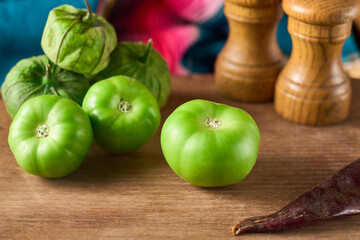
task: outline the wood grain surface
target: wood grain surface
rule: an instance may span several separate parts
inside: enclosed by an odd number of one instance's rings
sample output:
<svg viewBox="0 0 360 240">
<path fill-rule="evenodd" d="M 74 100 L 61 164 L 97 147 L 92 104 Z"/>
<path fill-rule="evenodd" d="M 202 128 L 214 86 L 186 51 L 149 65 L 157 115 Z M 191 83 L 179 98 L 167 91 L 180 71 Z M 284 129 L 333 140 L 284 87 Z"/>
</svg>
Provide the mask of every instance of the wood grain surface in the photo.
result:
<svg viewBox="0 0 360 240">
<path fill-rule="evenodd" d="M 345 1 L 339 0 L 319 0 L 315 1 L 309 0 L 284 0 L 282 4 L 284 11 L 289 15 L 288 24 L 288 30 L 291 36 L 293 45 L 292 52 L 289 60 L 280 74 L 276 84 L 275 99 L 275 104 L 276 110 L 280 115 L 289 120 L 298 123 L 308 125 L 329 125 L 343 121 L 347 116 L 349 112 L 351 93 L 351 88 L 350 83 L 343 69 L 341 59 L 343 46 L 345 41 L 351 34 L 352 21 L 360 14 L 360 1 L 354 0 Z"/>
<path fill-rule="evenodd" d="M 172 78 L 172 93 L 168 104 L 163 110 L 163 120 L 179 105 L 189 100 L 199 98 L 220 102 L 243 108 L 250 113 L 258 124 L 261 134 L 261 144 L 258 160 L 253 170 L 247 178 L 238 184 L 221 188 L 201 188 L 193 186 L 181 179 L 171 171 L 162 155 L 159 138 L 160 130 L 147 145 L 135 152 L 124 156 L 109 155 L 94 145 L 80 168 L 69 176 L 59 179 L 45 179 L 27 174 L 17 164 L 7 144 L 8 129 L 11 121 L 5 110 L 3 101 L 0 99 L 0 239 L 235 239 L 231 233 L 231 227 L 241 219 L 252 216 L 267 214 L 278 209 L 302 193 L 321 182 L 341 168 L 360 156 L 360 80 L 353 81 L 353 98 L 349 116 L 343 123 L 328 127 L 308 127 L 288 122 L 275 113 L 273 103 L 253 104 L 239 103 L 224 99 L 217 92 L 212 75 L 196 76 Z M 253 234 L 243 235 L 240 239 L 360 239 L 360 216 L 351 216 L 315 224 L 304 228 L 276 234 Z"/>
</svg>

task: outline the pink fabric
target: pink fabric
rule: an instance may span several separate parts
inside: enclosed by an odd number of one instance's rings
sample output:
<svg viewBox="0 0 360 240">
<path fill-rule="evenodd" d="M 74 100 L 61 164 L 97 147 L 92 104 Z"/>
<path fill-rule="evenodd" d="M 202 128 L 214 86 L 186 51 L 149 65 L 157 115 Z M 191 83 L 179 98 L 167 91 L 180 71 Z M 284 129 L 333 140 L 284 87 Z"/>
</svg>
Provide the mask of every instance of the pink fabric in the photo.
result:
<svg viewBox="0 0 360 240">
<path fill-rule="evenodd" d="M 213 16 L 220 8 L 223 4 L 224 0 L 165 0 L 165 3 L 179 16 L 189 21 L 200 23 L 205 21 Z"/>
<path fill-rule="evenodd" d="M 173 26 L 161 29 L 147 29 L 147 31 L 141 31 L 122 34 L 121 38 L 122 40 L 133 41 L 141 41 L 146 43 L 150 37 L 153 41 L 153 46 L 164 58 L 168 62 L 171 73 L 178 74 L 186 74 L 187 70 L 180 64 L 181 59 L 185 53 L 188 48 L 195 42 L 199 35 L 198 30 L 195 26 L 187 25 L 180 26 Z"/>
<path fill-rule="evenodd" d="M 153 38 L 154 48 L 157 49 L 168 63 L 171 73 L 176 74 L 184 74 L 188 72 L 181 64 L 181 60 L 188 48 L 194 44 L 199 37 L 199 28 L 195 25 L 200 22 L 204 21 L 214 15 L 219 8 L 221 7 L 223 0 L 126 0 L 122 1 L 117 1 L 109 16 L 109 20 L 114 26 L 117 31 L 119 40 L 136 41 L 142 41 L 146 43 L 149 38 Z M 104 11 L 103 6 L 105 0 L 99 2 L 98 11 Z"/>
</svg>

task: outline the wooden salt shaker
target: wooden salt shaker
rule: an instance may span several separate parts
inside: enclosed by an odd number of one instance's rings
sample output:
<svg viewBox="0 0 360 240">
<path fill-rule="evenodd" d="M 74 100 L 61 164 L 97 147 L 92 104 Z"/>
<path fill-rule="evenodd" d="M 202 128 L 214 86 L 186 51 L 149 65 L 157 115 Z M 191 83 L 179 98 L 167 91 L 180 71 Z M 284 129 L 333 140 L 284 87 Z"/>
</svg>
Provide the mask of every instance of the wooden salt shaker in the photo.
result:
<svg viewBox="0 0 360 240">
<path fill-rule="evenodd" d="M 283 14 L 281 7 L 281 0 L 225 0 L 224 12 L 228 20 L 230 32 L 226 44 L 218 56 L 215 65 L 215 78 L 217 87 L 221 94 L 232 99 L 248 102 L 258 102 L 269 101 L 273 99 L 275 83 L 279 73 L 284 64 L 284 58 L 276 40 L 276 31 L 278 23 Z"/>
<path fill-rule="evenodd" d="M 351 92 L 350 82 L 343 69 L 341 59 L 343 46 L 345 41 L 349 36 L 351 32 L 352 22 L 359 14 L 360 4 L 360 0 L 283 0 L 283 9 L 289 15 L 288 28 L 290 34 L 292 38 L 293 48 L 289 61 L 280 74 L 276 85 L 275 98 L 275 108 L 278 113 L 286 119 L 300 124 L 311 125 L 330 125 L 344 120 L 347 116 L 349 111 Z"/>
</svg>

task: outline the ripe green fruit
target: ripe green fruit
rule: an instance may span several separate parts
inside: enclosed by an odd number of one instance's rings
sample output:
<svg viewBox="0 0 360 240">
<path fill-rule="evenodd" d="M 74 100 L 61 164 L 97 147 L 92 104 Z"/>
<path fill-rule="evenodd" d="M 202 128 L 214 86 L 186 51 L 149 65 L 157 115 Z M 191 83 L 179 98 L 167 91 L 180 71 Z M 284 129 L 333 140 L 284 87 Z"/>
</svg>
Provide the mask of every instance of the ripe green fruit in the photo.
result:
<svg viewBox="0 0 360 240">
<path fill-rule="evenodd" d="M 96 143 L 109 152 L 120 154 L 131 152 L 141 147 L 150 140 L 157 130 L 160 124 L 161 114 L 157 103 L 155 99 L 149 91 L 143 84 L 136 80 L 125 76 L 116 76 L 100 81 L 91 86 L 84 99 L 82 107 L 89 116 L 92 126 Z"/>
<path fill-rule="evenodd" d="M 62 97 L 71 99 L 81 105 L 84 96 L 89 87 L 89 81 L 82 75 L 71 72 L 54 65 L 45 55 L 41 55 L 41 56 L 24 59 L 18 62 L 10 71 L 6 77 L 4 84 L 2 86 L 2 95 L 4 99 L 5 105 L 9 114 L 13 118 L 21 105 L 30 98 L 40 95 L 57 95 Z"/>
<path fill-rule="evenodd" d="M 168 117 L 163 126 L 161 134 L 161 145 L 163 153 L 169 165 L 177 175 L 195 185 L 205 187 L 213 187 L 230 185 L 240 181 L 248 175 L 252 169 L 256 161 L 260 142 L 260 134 L 257 125 L 250 115 L 243 110 L 223 104 L 219 104 L 203 100 L 194 100 L 183 104 L 179 107 Z"/>
<path fill-rule="evenodd" d="M 91 147 L 93 138 L 91 124 L 88 117 L 77 103 L 71 100 L 55 96 L 50 96 L 38 96 L 27 101 L 21 106 L 10 127 L 8 140 L 10 148 L 20 166 L 29 173 L 35 175 L 48 178 L 58 178 L 69 174 L 74 171 L 80 166 Z"/>
<path fill-rule="evenodd" d="M 116 46 L 117 42 L 117 38 L 116 33 L 112 25 L 103 18 L 92 13 L 90 6 L 86 0 L 85 0 L 89 10 L 78 9 L 69 5 L 62 5 L 50 11 L 46 25 L 43 34 L 41 44 L 43 50 L 47 57 L 54 63 L 67 70 L 83 74 L 95 74 L 104 69 L 107 65 L 109 61 L 109 56 Z"/>
<path fill-rule="evenodd" d="M 123 75 L 128 76 L 137 80 L 144 84 L 151 92 L 157 101 L 160 107 L 163 107 L 166 103 L 170 93 L 170 74 L 167 62 L 162 57 L 156 50 L 152 48 L 152 43 L 151 39 L 147 45 L 141 42 L 119 42 L 116 48 L 112 54 L 110 62 L 106 69 L 95 76 L 94 80 L 97 81 L 118 75 Z"/>
</svg>

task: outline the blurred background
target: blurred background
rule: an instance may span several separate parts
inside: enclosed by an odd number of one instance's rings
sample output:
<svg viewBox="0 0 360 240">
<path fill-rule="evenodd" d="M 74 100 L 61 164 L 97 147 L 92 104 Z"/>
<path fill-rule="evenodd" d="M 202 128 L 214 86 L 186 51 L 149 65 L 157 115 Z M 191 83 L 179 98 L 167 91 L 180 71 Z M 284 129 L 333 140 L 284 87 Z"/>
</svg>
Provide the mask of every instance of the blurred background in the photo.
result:
<svg viewBox="0 0 360 240">
<path fill-rule="evenodd" d="M 226 19 L 223 13 L 223 0 L 89 0 L 92 9 L 109 20 L 115 27 L 119 40 L 138 41 L 147 42 L 148 38 L 153 38 L 154 46 L 163 56 L 168 63 L 172 74 L 207 73 L 213 71 L 214 62 L 217 55 L 225 43 L 229 31 Z M 70 4 L 78 8 L 86 8 L 84 0 L 0 0 L 0 86 L 10 69 L 21 59 L 43 54 L 40 44 L 43 30 L 50 10 L 62 4 Z M 277 33 L 278 42 L 285 55 L 291 55 L 291 40 L 287 30 L 287 18 L 286 14 L 280 22 Z M 358 58 L 359 49 L 356 43 L 354 34 L 346 41 L 343 52 L 343 61 L 347 62 Z"/>
</svg>

